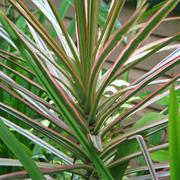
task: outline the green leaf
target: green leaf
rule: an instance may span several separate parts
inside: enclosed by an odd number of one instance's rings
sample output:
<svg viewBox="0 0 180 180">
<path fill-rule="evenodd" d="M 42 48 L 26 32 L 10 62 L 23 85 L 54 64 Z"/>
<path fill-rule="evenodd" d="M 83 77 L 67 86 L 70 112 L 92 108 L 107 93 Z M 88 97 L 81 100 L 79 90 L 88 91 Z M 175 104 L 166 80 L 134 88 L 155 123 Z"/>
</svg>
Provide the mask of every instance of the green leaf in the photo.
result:
<svg viewBox="0 0 180 180">
<path fill-rule="evenodd" d="M 16 24 L 19 28 L 24 30 L 27 26 L 25 19 L 21 16 L 17 19 Z"/>
<path fill-rule="evenodd" d="M 58 8 L 58 13 L 61 18 L 64 19 L 70 6 L 73 6 L 73 0 L 63 0 L 60 5 L 59 10 Z M 54 29 L 52 27 L 50 30 L 50 35 L 51 33 L 52 37 L 56 37 L 56 33 Z"/>
<path fill-rule="evenodd" d="M 76 23 L 75 18 L 74 16 L 72 20 L 71 21 L 71 22 L 68 27 L 68 32 L 71 38 L 73 38 L 75 34 L 75 27 Z"/>
<path fill-rule="evenodd" d="M 134 124 L 133 128 L 137 128 L 144 127 L 142 126 L 148 125 L 159 120 L 164 118 L 165 116 L 161 114 L 155 112 L 151 112 L 147 114 L 146 114 Z"/>
<path fill-rule="evenodd" d="M 158 101 L 158 104 L 165 106 L 167 106 L 169 103 L 170 96 L 166 96 L 164 97 Z M 180 102 L 180 90 L 177 90 L 176 92 L 177 98 Z"/>
<path fill-rule="evenodd" d="M 59 16 L 63 19 L 64 19 L 68 9 L 70 6 L 73 6 L 73 1 L 75 0 L 63 0 L 61 3 L 61 4 L 58 11 Z"/>
<path fill-rule="evenodd" d="M 168 161 L 169 159 L 169 152 L 166 150 L 161 150 L 151 153 L 151 157 L 153 161 L 160 162 Z"/>
<path fill-rule="evenodd" d="M 170 94 L 169 109 L 169 119 L 168 130 L 169 144 L 170 162 L 170 167 L 171 179 L 174 180 L 178 180 L 180 176 L 180 170 L 179 172 L 180 166 L 180 118 L 176 93 L 174 87 L 174 83 L 171 88 Z"/>
<path fill-rule="evenodd" d="M 136 151 L 136 150 L 138 146 L 137 142 L 135 141 L 137 140 L 132 140 L 130 141 L 125 141 L 119 145 L 118 150 L 116 154 L 114 159 L 112 160 L 116 160 L 128 155 Z M 112 168 L 111 171 L 112 174 L 115 179 L 122 179 L 122 178 L 129 163 L 129 160 L 124 162 L 118 166 Z"/>
<path fill-rule="evenodd" d="M 142 18 L 142 20 L 147 20 L 150 16 L 154 15 L 152 14 L 154 13 L 159 9 L 160 9 L 165 2 L 164 0 L 163 2 L 159 3 L 151 8 L 152 9 L 147 10 L 144 14 Z"/>
<path fill-rule="evenodd" d="M 39 169 L 36 165 L 23 149 L 20 142 L 16 139 L 16 138 L 9 130 L 1 120 L 0 125 L 0 137 L 2 140 L 7 146 L 15 155 L 20 161 L 24 166 L 33 180 L 37 179 L 41 180 L 44 179 L 44 178 Z"/>
<path fill-rule="evenodd" d="M 160 130 L 157 132 L 152 134 L 148 139 L 148 141 L 150 144 L 155 146 L 161 143 L 163 140 L 162 135 L 163 137 L 163 129 L 161 130 Z M 161 129 L 161 127 L 159 128 Z"/>
</svg>

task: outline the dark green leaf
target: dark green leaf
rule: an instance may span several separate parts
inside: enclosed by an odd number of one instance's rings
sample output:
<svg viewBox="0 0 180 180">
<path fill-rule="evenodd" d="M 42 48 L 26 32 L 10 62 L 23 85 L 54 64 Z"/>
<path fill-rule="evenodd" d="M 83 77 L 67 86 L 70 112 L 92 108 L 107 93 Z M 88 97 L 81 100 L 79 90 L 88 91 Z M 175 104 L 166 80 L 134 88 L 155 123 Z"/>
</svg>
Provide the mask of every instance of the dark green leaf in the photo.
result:
<svg viewBox="0 0 180 180">
<path fill-rule="evenodd" d="M 1 120 L 0 125 L 0 137 L 2 140 L 15 155 L 21 162 L 24 166 L 33 180 L 37 180 L 36 179 L 40 180 L 44 179 L 42 174 L 41 173 L 39 169 L 26 152 L 22 148 L 20 143 L 16 138 L 9 130 L 3 122 Z"/>
</svg>

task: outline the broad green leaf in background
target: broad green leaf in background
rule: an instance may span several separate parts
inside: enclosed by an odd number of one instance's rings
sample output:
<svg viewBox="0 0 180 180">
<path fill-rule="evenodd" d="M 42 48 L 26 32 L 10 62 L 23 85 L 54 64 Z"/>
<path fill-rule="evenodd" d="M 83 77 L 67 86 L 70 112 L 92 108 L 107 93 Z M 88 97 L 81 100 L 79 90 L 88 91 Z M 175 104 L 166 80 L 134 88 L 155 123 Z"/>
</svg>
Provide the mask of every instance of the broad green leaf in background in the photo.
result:
<svg viewBox="0 0 180 180">
<path fill-rule="evenodd" d="M 21 162 L 22 163 L 32 179 L 33 180 L 37 180 L 35 179 L 42 180 L 44 179 L 42 174 L 41 173 L 41 172 L 34 162 L 32 160 L 23 149 L 20 143 L 16 138 L 10 131 L 2 121 L 0 123 L 0 138 L 15 155 Z"/>
<path fill-rule="evenodd" d="M 151 112 L 146 114 L 134 124 L 133 128 L 137 128 L 142 127 L 146 125 L 151 124 L 153 122 L 155 122 L 161 119 L 165 118 L 165 116 L 161 114 L 155 112 Z"/>
<path fill-rule="evenodd" d="M 160 162 L 168 161 L 169 159 L 169 152 L 166 150 L 161 150 L 151 153 L 151 157 L 153 161 Z"/>
<path fill-rule="evenodd" d="M 158 105 L 159 104 L 163 106 L 168 106 L 169 104 L 170 97 L 168 96 L 166 96 L 164 97 L 158 101 Z M 180 90 L 176 90 L 176 96 L 178 101 L 180 101 Z"/>
<path fill-rule="evenodd" d="M 61 18 L 64 19 L 66 15 L 68 10 L 70 7 L 71 6 L 73 6 L 73 1 L 75 0 L 63 0 L 60 5 L 59 10 L 58 8 L 58 13 Z M 50 35 L 51 33 L 52 37 L 56 37 L 57 34 L 56 33 L 54 29 L 52 27 L 50 30 Z M 74 27 L 76 26 L 71 25 Z"/>
<path fill-rule="evenodd" d="M 114 160 L 116 160 L 122 158 L 124 156 L 126 156 L 136 151 L 138 147 L 138 145 L 136 141 L 137 140 L 129 140 L 131 141 L 126 141 L 119 145 L 117 152 L 114 158 Z M 118 166 L 112 168 L 111 171 L 112 174 L 115 179 L 122 179 L 122 178 L 127 167 L 129 163 L 129 161 L 126 161 L 122 163 Z"/>
<path fill-rule="evenodd" d="M 174 83 L 171 87 L 170 95 L 169 108 L 169 119 L 168 132 L 169 144 L 170 162 L 170 167 L 171 179 L 174 180 L 178 180 L 180 176 L 180 138 L 180 118 L 178 106 L 178 103 L 175 90 L 174 87 Z"/>
<path fill-rule="evenodd" d="M 110 9 L 109 5 L 103 2 L 102 1 L 100 8 L 100 13 L 98 23 L 100 26 L 104 26 L 104 25 L 106 21 L 107 15 L 108 17 L 109 7 Z M 117 18 L 115 25 L 116 26 L 113 28 L 118 29 L 121 27 L 121 24 L 119 20 Z"/>
</svg>

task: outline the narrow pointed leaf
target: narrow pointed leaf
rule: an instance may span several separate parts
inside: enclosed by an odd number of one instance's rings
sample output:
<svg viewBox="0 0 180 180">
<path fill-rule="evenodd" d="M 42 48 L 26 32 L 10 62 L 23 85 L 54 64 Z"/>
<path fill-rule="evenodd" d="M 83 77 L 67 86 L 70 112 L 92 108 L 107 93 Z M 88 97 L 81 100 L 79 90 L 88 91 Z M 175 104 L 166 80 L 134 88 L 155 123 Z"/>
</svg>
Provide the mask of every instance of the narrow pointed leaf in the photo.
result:
<svg viewBox="0 0 180 180">
<path fill-rule="evenodd" d="M 1 139 L 15 155 L 21 162 L 23 164 L 25 168 L 28 172 L 32 179 L 36 179 L 43 180 L 44 178 L 41 173 L 37 166 L 35 164 L 32 160 L 21 147 L 20 143 L 16 138 L 9 130 L 6 126 L 1 120 L 0 122 L 0 137 Z"/>
<path fill-rule="evenodd" d="M 180 166 L 180 132 L 180 116 L 179 112 L 178 103 L 175 90 L 173 85 L 172 84 L 170 94 L 169 111 L 169 120 L 168 127 L 169 143 L 170 161 L 170 168 L 171 178 L 172 180 L 176 180 L 179 179 L 180 175 L 180 170 L 179 172 Z"/>
</svg>

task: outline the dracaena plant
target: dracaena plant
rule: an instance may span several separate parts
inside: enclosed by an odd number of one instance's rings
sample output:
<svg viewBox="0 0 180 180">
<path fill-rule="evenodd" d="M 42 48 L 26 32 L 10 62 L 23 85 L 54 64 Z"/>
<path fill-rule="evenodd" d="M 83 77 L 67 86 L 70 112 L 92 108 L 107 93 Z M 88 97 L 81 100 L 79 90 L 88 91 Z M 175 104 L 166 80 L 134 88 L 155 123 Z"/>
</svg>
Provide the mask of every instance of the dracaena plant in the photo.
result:
<svg viewBox="0 0 180 180">
<path fill-rule="evenodd" d="M 0 84 L 2 95 L 0 104 L 1 114 L 0 121 L 4 124 L 42 147 L 61 159 L 61 165 L 50 163 L 37 162 L 34 168 L 38 166 L 43 174 L 55 174 L 67 172 L 69 177 L 76 175 L 80 178 L 97 179 L 122 179 L 128 167 L 130 160 L 143 154 L 151 176 L 157 180 L 156 168 L 160 170 L 161 166 L 153 166 L 149 153 L 169 147 L 166 141 L 148 149 L 144 141 L 167 126 L 167 117 L 163 115 L 147 122 L 139 121 L 131 121 L 132 116 L 168 94 L 168 87 L 172 81 L 178 81 L 179 74 L 174 74 L 171 78 L 161 79 L 161 76 L 179 63 L 179 53 L 178 44 L 171 44 L 179 39 L 179 34 L 157 40 L 146 45 L 142 44 L 151 34 L 156 27 L 161 23 L 177 4 L 179 0 L 171 0 L 165 1 L 159 6 L 153 10 L 153 14 L 151 14 L 146 1 L 142 2 L 128 20 L 118 28 L 114 28 L 126 0 L 117 0 L 111 2 L 106 20 L 103 26 L 98 25 L 101 0 L 77 0 L 71 1 L 75 12 L 76 33 L 73 39 L 69 34 L 65 25 L 54 4 L 51 0 L 30 0 L 34 5 L 42 12 L 56 33 L 53 38 L 44 24 L 30 10 L 22 0 L 8 0 L 16 10 L 26 21 L 28 29 L 28 35 L 1 12 L 0 17 L 0 34 L 14 48 L 11 52 L 0 50 L 1 63 Z M 122 78 L 131 68 L 155 54 L 167 50 L 174 51 L 134 82 L 126 82 Z M 110 68 L 105 69 L 107 60 L 120 44 L 123 48 L 114 61 Z M 2 177 L 25 177 L 30 170 L 25 165 L 26 171 L 19 171 Z M 140 98 L 138 95 L 152 86 L 158 87 L 150 93 Z M 18 158 L 20 156 L 12 150 L 19 147 L 12 147 L 10 142 L 1 132 L 1 136 Z M 6 159 L 6 164 L 21 166 L 18 160 Z M 13 97 L 14 103 L 6 101 L 9 96 Z M 19 159 L 23 165 L 27 163 Z M 125 37 L 129 40 L 125 43 Z"/>
</svg>

